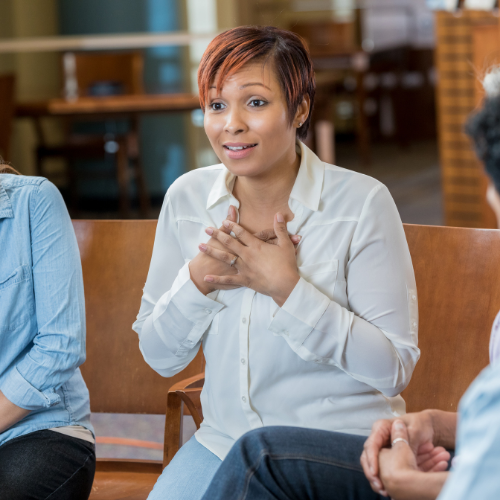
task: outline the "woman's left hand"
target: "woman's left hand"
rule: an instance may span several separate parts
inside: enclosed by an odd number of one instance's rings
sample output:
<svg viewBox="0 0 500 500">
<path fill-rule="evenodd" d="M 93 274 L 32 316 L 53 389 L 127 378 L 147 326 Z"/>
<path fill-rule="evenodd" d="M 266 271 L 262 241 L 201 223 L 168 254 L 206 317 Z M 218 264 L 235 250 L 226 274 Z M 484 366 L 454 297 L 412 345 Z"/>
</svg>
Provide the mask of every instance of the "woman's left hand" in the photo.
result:
<svg viewBox="0 0 500 500">
<path fill-rule="evenodd" d="M 222 288 L 228 285 L 235 285 L 250 288 L 262 294 L 270 296 L 281 307 L 285 302 L 300 278 L 297 267 L 295 247 L 291 240 L 282 214 L 277 213 L 274 218 L 274 228 L 277 238 L 277 245 L 271 245 L 264 242 L 251 234 L 236 223 L 229 221 L 224 221 L 224 226 L 234 232 L 235 238 L 215 228 L 207 228 L 206 232 L 229 249 L 233 253 L 218 250 L 208 245 L 202 251 L 214 258 L 230 264 L 237 255 L 234 265 L 238 272 L 236 275 L 224 276 L 207 275 L 204 280 Z"/>
</svg>

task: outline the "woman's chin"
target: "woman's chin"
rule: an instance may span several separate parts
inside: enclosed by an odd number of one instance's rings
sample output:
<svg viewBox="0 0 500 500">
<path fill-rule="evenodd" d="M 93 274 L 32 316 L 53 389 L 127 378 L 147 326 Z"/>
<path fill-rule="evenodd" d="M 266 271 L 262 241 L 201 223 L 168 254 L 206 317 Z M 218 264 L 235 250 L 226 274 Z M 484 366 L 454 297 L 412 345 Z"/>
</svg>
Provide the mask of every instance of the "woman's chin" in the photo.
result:
<svg viewBox="0 0 500 500">
<path fill-rule="evenodd" d="M 251 161 L 246 162 L 241 160 L 235 161 L 228 161 L 226 158 L 223 162 L 227 169 L 234 175 L 240 177 L 251 177 L 256 176 L 261 174 L 266 170 L 261 167 L 263 167 L 262 163 Z"/>
</svg>

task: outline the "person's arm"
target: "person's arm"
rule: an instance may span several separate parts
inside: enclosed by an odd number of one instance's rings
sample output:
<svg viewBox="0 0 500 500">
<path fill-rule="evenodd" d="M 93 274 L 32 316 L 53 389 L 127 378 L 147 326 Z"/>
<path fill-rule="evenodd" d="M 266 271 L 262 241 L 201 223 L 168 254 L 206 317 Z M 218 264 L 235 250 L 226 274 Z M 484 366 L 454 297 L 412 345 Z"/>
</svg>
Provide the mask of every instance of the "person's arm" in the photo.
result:
<svg viewBox="0 0 500 500">
<path fill-rule="evenodd" d="M 346 266 L 347 308 L 328 298 L 304 279 L 301 279 L 271 324 L 270 329 L 278 333 L 284 330 L 289 330 L 288 343 L 305 359 L 339 367 L 354 378 L 371 386 L 380 391 L 386 396 L 394 396 L 400 393 L 409 382 L 420 353 L 417 347 L 418 315 L 417 297 L 414 273 L 403 227 L 393 199 L 384 185 L 377 185 L 368 195 L 352 238 Z"/>
<path fill-rule="evenodd" d="M 0 434 L 12 426 L 23 418 L 30 413 L 30 410 L 27 410 L 18 406 L 13 403 L 0 391 Z"/>
<path fill-rule="evenodd" d="M 51 182 L 43 181 L 30 197 L 30 218 L 33 280 L 37 330 L 31 349 L 22 357 L 4 380 L 0 389 L 3 395 L 11 404 L 4 401 L 3 408 L 5 413 L 10 415 L 10 425 L 24 416 L 16 407 L 26 410 L 38 410 L 59 404 L 61 399 L 57 391 L 74 373 L 76 369 L 85 359 L 85 312 L 82 273 L 79 253 L 75 235 L 65 204 L 57 188 Z M 8 417 L 4 422 L 4 430 L 9 421 Z"/>
<path fill-rule="evenodd" d="M 498 362 L 485 369 L 473 383 L 462 399 L 459 406 L 459 422 L 457 436 L 457 453 L 449 477 L 439 498 L 441 500 L 495 499 L 500 498 L 500 482 L 499 477 L 500 461 L 500 367 Z"/>
<path fill-rule="evenodd" d="M 176 218 L 169 193 L 167 193 L 159 218 L 148 276 L 144 289 L 139 314 L 132 328 L 139 334 L 139 346 L 146 362 L 162 376 L 169 377 L 185 368 L 195 357 L 201 344 L 201 340 L 216 315 L 224 306 L 213 299 L 208 290 L 200 289 L 198 280 L 192 273 L 190 267 L 197 258 L 190 262 L 186 262 L 182 253 Z"/>
</svg>

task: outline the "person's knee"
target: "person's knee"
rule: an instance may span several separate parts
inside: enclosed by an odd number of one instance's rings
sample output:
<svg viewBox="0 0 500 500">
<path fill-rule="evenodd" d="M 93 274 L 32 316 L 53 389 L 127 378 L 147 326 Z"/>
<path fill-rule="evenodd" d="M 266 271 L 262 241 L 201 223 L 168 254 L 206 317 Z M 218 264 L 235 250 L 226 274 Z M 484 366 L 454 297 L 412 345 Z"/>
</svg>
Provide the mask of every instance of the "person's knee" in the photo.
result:
<svg viewBox="0 0 500 500">
<path fill-rule="evenodd" d="M 283 434 L 286 433 L 287 428 L 276 426 L 269 426 L 252 430 L 243 435 L 233 446 L 231 452 L 238 455 L 238 457 L 246 462 L 250 461 L 254 462 L 260 457 L 274 453 L 276 446 L 283 442 Z"/>
</svg>

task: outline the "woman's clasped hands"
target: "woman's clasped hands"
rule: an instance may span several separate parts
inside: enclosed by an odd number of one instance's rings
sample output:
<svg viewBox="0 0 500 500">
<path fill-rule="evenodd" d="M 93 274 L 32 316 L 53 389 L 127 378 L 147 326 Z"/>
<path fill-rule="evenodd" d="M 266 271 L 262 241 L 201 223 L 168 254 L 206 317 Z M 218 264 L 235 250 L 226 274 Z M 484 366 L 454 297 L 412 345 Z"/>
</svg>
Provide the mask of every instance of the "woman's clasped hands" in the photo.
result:
<svg viewBox="0 0 500 500">
<path fill-rule="evenodd" d="M 221 229 L 207 228 L 206 232 L 211 236 L 211 240 L 206 244 L 200 244 L 199 248 L 202 253 L 221 263 L 225 264 L 220 273 L 207 273 L 204 277 L 204 281 L 211 290 L 245 287 L 250 288 L 259 293 L 270 296 L 281 308 L 300 278 L 297 266 L 295 245 L 301 237 L 288 235 L 286 223 L 282 214 L 278 212 L 274 218 L 274 232 L 277 238 L 266 241 L 264 235 L 253 235 L 229 218 L 225 220 Z M 231 231 L 235 236 L 231 236 Z"/>
</svg>

